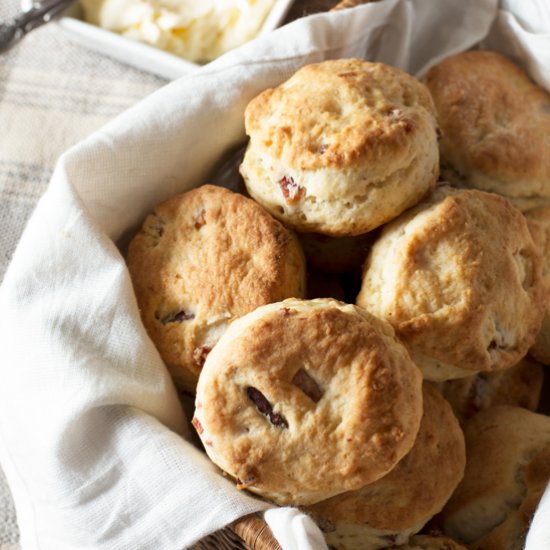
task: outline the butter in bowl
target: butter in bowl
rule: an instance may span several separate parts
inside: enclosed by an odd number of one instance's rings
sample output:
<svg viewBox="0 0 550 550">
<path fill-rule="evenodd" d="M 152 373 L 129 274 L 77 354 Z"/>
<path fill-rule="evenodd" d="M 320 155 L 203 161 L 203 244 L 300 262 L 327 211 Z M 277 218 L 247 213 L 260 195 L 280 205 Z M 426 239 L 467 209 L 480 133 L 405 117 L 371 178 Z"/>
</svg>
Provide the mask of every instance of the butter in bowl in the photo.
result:
<svg viewBox="0 0 550 550">
<path fill-rule="evenodd" d="M 278 27 L 282 22 L 292 4 L 291 0 L 181 0 L 81 0 L 60 19 L 59 24 L 79 41 L 96 50 L 141 69 L 172 80 L 195 70 L 230 50 Z"/>
</svg>

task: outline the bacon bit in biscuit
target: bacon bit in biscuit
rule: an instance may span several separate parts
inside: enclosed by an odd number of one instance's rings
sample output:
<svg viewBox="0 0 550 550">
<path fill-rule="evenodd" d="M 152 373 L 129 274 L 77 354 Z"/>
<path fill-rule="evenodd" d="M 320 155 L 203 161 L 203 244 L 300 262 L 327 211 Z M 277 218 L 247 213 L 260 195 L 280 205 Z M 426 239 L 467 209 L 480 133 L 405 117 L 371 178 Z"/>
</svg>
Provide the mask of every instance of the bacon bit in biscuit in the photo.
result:
<svg viewBox="0 0 550 550">
<path fill-rule="evenodd" d="M 212 348 L 206 346 L 202 346 L 194 349 L 192 354 L 193 358 L 198 366 L 202 368 L 206 360 L 206 359 Z"/>
<path fill-rule="evenodd" d="M 199 229 L 204 225 L 206 224 L 206 220 L 205 215 L 206 214 L 205 209 L 202 209 L 194 218 L 194 225 L 195 229 Z"/>
<path fill-rule="evenodd" d="M 213 442 L 210 440 L 205 440 L 203 443 L 208 446 L 212 447 L 213 446 Z"/>
<path fill-rule="evenodd" d="M 294 204 L 300 201 L 303 196 L 305 192 L 305 188 L 295 183 L 292 177 L 288 176 L 283 176 L 278 182 L 282 190 L 283 195 L 288 205 L 289 204 Z"/>
<path fill-rule="evenodd" d="M 279 313 L 285 317 L 290 315 L 292 310 L 291 309 L 287 307 L 282 307 L 284 308 L 279 309 Z"/>
<path fill-rule="evenodd" d="M 154 315 L 158 321 L 159 319 L 162 324 L 175 323 L 181 323 L 184 321 L 191 320 L 195 318 L 195 314 L 191 313 L 187 313 L 183 310 L 179 310 L 181 311 L 173 312 L 161 318 L 160 318 L 158 314 Z"/>
<path fill-rule="evenodd" d="M 328 144 L 321 144 L 317 149 L 317 153 L 321 155 L 325 153 L 329 147 Z"/>
<path fill-rule="evenodd" d="M 406 117 L 404 113 L 399 109 L 394 109 L 389 111 L 389 115 L 392 120 L 396 123 L 401 123 L 406 133 L 410 133 L 414 128 L 414 123 L 411 119 Z"/>
<path fill-rule="evenodd" d="M 292 380 L 292 384 L 299 388 L 299 389 L 313 401 L 316 403 L 323 397 L 323 393 L 316 381 L 302 368 L 297 371 Z"/>
<path fill-rule="evenodd" d="M 194 417 L 191 422 L 194 427 L 199 435 L 201 435 L 204 431 L 204 430 L 200 422 L 197 418 Z"/>
<path fill-rule="evenodd" d="M 493 339 L 489 344 L 487 348 L 487 349 L 489 352 L 498 348 L 499 347 L 496 341 L 496 340 Z"/>
<path fill-rule="evenodd" d="M 253 402 L 260 413 L 267 417 L 272 424 L 276 426 L 288 428 L 288 423 L 282 416 L 274 412 L 272 406 L 264 395 L 260 391 L 253 387 L 248 387 L 246 391 L 248 398 Z"/>
<path fill-rule="evenodd" d="M 406 133 L 410 133 L 414 128 L 414 124 L 412 120 L 408 118 L 405 118 L 401 121 L 403 126 Z"/>
</svg>

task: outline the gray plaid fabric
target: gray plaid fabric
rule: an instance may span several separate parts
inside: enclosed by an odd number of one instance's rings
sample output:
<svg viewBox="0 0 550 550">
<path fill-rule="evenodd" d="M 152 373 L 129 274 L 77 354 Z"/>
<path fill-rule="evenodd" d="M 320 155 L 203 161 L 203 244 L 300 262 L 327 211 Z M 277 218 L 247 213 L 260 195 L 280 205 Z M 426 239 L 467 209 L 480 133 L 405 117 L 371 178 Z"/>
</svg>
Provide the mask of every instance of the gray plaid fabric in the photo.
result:
<svg viewBox="0 0 550 550">
<path fill-rule="evenodd" d="M 1 282 L 24 227 L 38 200 L 45 190 L 57 159 L 61 153 L 123 111 L 166 83 L 163 79 L 130 67 L 80 46 L 53 23 L 31 32 L 19 45 L 0 55 L 0 282 Z M 0 467 L 0 550 L 19 550 L 16 515 L 5 478 Z M 211 535 L 196 545 L 195 550 L 237 550 L 244 547 L 237 536 L 228 528 Z M 337 4 L 339 0 L 295 0 L 286 21 L 321 11 L 325 11 Z M 0 0 L 0 23 L 10 19 L 18 13 L 20 0 Z M 351 4 L 361 3 L 369 0 L 351 0 Z"/>
<path fill-rule="evenodd" d="M 62 152 L 156 89 L 165 84 L 164 80 L 129 67 L 77 45 L 54 23 L 31 32 L 19 45 L 0 55 L 0 175 L 0 280 L 2 279 L 27 220 L 48 183 L 57 158 Z M 0 469 L 0 550 L 17 550 L 18 534 L 15 513 L 4 475 Z M 0 0 L 0 21 L 8 20 L 19 11 L 19 0 Z"/>
</svg>

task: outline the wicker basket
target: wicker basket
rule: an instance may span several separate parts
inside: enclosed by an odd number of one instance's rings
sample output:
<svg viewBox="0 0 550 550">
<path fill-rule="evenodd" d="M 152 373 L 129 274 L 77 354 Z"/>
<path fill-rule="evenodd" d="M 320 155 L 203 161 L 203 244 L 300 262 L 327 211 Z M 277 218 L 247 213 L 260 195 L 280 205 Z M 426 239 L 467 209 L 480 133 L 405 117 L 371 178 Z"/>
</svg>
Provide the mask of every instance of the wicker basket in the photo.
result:
<svg viewBox="0 0 550 550">
<path fill-rule="evenodd" d="M 273 536 L 267 524 L 259 514 L 252 514 L 239 519 L 225 528 L 210 535 L 193 546 L 193 550 L 281 550 L 280 546 Z M 286 20 L 288 22 L 310 14 L 349 8 L 362 4 L 380 0 L 343 0 L 335 4 L 335 0 L 295 0 Z"/>
</svg>

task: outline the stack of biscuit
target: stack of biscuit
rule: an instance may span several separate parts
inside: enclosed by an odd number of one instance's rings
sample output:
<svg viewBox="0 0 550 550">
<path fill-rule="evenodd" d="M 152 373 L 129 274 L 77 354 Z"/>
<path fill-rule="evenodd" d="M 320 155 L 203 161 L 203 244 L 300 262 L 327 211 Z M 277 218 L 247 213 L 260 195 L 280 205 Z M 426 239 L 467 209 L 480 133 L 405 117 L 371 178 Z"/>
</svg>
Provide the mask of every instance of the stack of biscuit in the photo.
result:
<svg viewBox="0 0 550 550">
<path fill-rule="evenodd" d="M 193 424 L 209 457 L 238 487 L 277 504 L 298 506 L 317 522 L 331 548 L 346 550 L 391 548 L 505 550 L 519 549 L 550 474 L 545 462 L 550 448 L 550 418 L 536 412 L 543 382 L 543 363 L 550 363 L 550 208 L 550 97 L 511 62 L 492 52 L 474 51 L 448 58 L 431 69 L 423 83 L 396 68 L 356 59 L 333 60 L 304 67 L 277 88 L 266 90 L 250 102 L 245 113 L 245 128 L 250 138 L 240 169 L 249 197 L 208 184 L 159 204 L 130 244 L 127 261 L 144 325 L 181 391 L 195 396 Z"/>
</svg>

